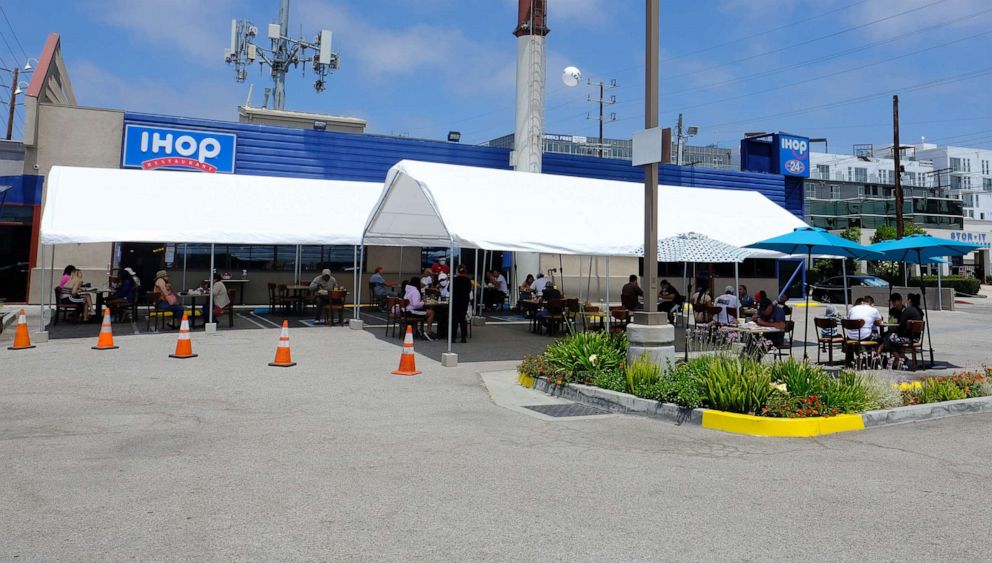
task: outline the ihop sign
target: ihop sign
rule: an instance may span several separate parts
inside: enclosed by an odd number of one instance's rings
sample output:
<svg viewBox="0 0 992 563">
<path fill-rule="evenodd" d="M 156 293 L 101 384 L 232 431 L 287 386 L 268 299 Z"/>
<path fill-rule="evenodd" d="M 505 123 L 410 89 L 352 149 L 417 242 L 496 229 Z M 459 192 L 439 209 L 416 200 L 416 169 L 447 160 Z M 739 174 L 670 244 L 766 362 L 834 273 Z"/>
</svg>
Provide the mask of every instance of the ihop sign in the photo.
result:
<svg viewBox="0 0 992 563">
<path fill-rule="evenodd" d="M 775 152 L 778 162 L 777 170 L 780 174 L 797 177 L 808 177 L 810 155 L 808 138 L 789 135 L 778 134 L 774 136 Z"/>
<path fill-rule="evenodd" d="M 128 124 L 125 129 L 122 160 L 122 167 L 127 168 L 193 170 L 211 173 L 233 173 L 235 164 L 236 135 L 231 134 L 193 130 L 156 127 Z"/>
</svg>

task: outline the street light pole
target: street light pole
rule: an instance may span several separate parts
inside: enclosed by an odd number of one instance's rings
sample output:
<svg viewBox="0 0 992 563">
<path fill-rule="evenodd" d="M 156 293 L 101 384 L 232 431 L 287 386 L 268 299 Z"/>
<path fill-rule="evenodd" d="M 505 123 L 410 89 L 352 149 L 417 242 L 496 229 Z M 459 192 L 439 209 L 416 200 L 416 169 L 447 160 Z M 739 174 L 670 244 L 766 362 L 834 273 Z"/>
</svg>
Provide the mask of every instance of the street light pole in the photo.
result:
<svg viewBox="0 0 992 563">
<path fill-rule="evenodd" d="M 654 312 L 658 291 L 658 264 L 657 260 L 658 228 L 658 181 L 659 163 L 654 162 L 644 165 L 644 209 L 645 213 L 644 232 L 644 269 L 643 276 L 644 282 L 645 308 L 650 312 Z M 646 0 L 646 62 L 645 85 L 645 129 L 658 128 L 659 114 L 659 19 L 660 15 L 659 0 Z"/>
</svg>

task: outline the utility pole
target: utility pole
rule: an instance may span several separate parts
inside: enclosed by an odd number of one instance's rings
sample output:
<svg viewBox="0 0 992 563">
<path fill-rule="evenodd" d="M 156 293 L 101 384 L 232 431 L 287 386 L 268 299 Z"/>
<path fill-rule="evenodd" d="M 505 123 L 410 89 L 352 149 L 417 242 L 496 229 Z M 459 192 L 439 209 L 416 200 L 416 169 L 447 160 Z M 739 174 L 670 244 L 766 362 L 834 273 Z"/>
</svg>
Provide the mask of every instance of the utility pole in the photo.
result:
<svg viewBox="0 0 992 563">
<path fill-rule="evenodd" d="M 597 100 L 593 100 L 591 96 L 587 96 L 587 101 L 592 102 L 598 102 L 599 110 L 599 117 L 598 154 L 601 159 L 604 154 L 604 123 L 616 121 L 616 114 L 612 112 L 608 118 L 604 116 L 604 106 L 608 105 L 612 105 L 616 103 L 616 96 L 610 96 L 609 100 L 605 96 L 606 89 L 613 89 L 619 86 L 614 78 L 608 83 L 601 81 L 595 84 L 589 79 L 588 84 L 592 86 L 598 86 L 599 90 L 599 96 Z"/>
<path fill-rule="evenodd" d="M 8 118 L 6 136 L 7 141 L 12 139 L 13 125 L 15 116 L 16 98 L 18 91 L 19 67 L 15 67 L 12 72 L 12 76 L 11 91 L 8 112 Z"/>
<path fill-rule="evenodd" d="M 901 173 L 901 151 L 899 127 L 899 120 L 898 95 L 893 95 L 893 154 L 895 178 L 895 193 L 896 219 L 897 239 L 903 238 L 905 230 L 903 211 L 903 195 Z"/>
<path fill-rule="evenodd" d="M 676 165 L 681 166 L 683 163 L 683 114 L 679 112 L 677 124 L 677 130 Z"/>
<path fill-rule="evenodd" d="M 654 312 L 658 291 L 658 265 L 657 256 L 658 234 L 658 184 L 659 164 L 655 162 L 644 165 L 644 182 L 645 192 L 644 197 L 645 227 L 644 250 L 644 291 L 646 310 Z M 645 129 L 658 128 L 659 112 L 659 27 L 660 12 L 659 0 L 646 0 L 646 20 Z"/>
</svg>

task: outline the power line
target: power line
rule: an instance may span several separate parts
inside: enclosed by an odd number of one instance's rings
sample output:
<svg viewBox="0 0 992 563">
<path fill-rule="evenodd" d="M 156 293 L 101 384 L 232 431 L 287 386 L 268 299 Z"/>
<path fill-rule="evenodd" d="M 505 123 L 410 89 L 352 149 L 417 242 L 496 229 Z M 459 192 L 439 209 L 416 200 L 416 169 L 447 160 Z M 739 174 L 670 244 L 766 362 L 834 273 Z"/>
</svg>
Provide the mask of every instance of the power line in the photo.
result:
<svg viewBox="0 0 992 563">
<path fill-rule="evenodd" d="M 6 46 L 8 51 L 11 55 L 12 58 L 15 62 L 15 66 L 21 66 L 17 62 L 18 57 L 17 56 L 12 49 L 6 38 L 6 37 L 2 30 L 0 30 L 0 38 Z"/>
<path fill-rule="evenodd" d="M 10 21 L 7 15 L 5 10 L 1 4 L 0 7 L 0 14 L 2 14 L 3 18 L 6 22 L 12 33 L 15 41 L 24 57 L 24 59 L 26 62 L 29 58 L 20 41 L 15 30 Z"/>
</svg>

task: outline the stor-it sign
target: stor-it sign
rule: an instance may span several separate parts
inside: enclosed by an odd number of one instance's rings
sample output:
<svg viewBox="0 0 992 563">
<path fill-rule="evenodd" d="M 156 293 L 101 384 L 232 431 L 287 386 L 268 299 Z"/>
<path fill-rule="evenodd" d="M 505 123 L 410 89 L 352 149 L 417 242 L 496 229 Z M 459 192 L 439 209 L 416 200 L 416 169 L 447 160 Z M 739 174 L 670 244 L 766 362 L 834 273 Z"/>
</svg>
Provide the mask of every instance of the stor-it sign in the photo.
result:
<svg viewBox="0 0 992 563">
<path fill-rule="evenodd" d="M 810 157 L 809 142 L 808 138 L 786 135 L 776 135 L 779 167 L 779 173 L 785 175 L 792 176 L 805 177 L 809 177 L 809 161 Z"/>
<path fill-rule="evenodd" d="M 165 128 L 128 124 L 125 129 L 122 160 L 122 167 L 127 168 L 158 169 L 177 169 L 194 170 L 211 173 L 234 173 L 236 145 L 236 135 L 196 130 Z"/>
</svg>

